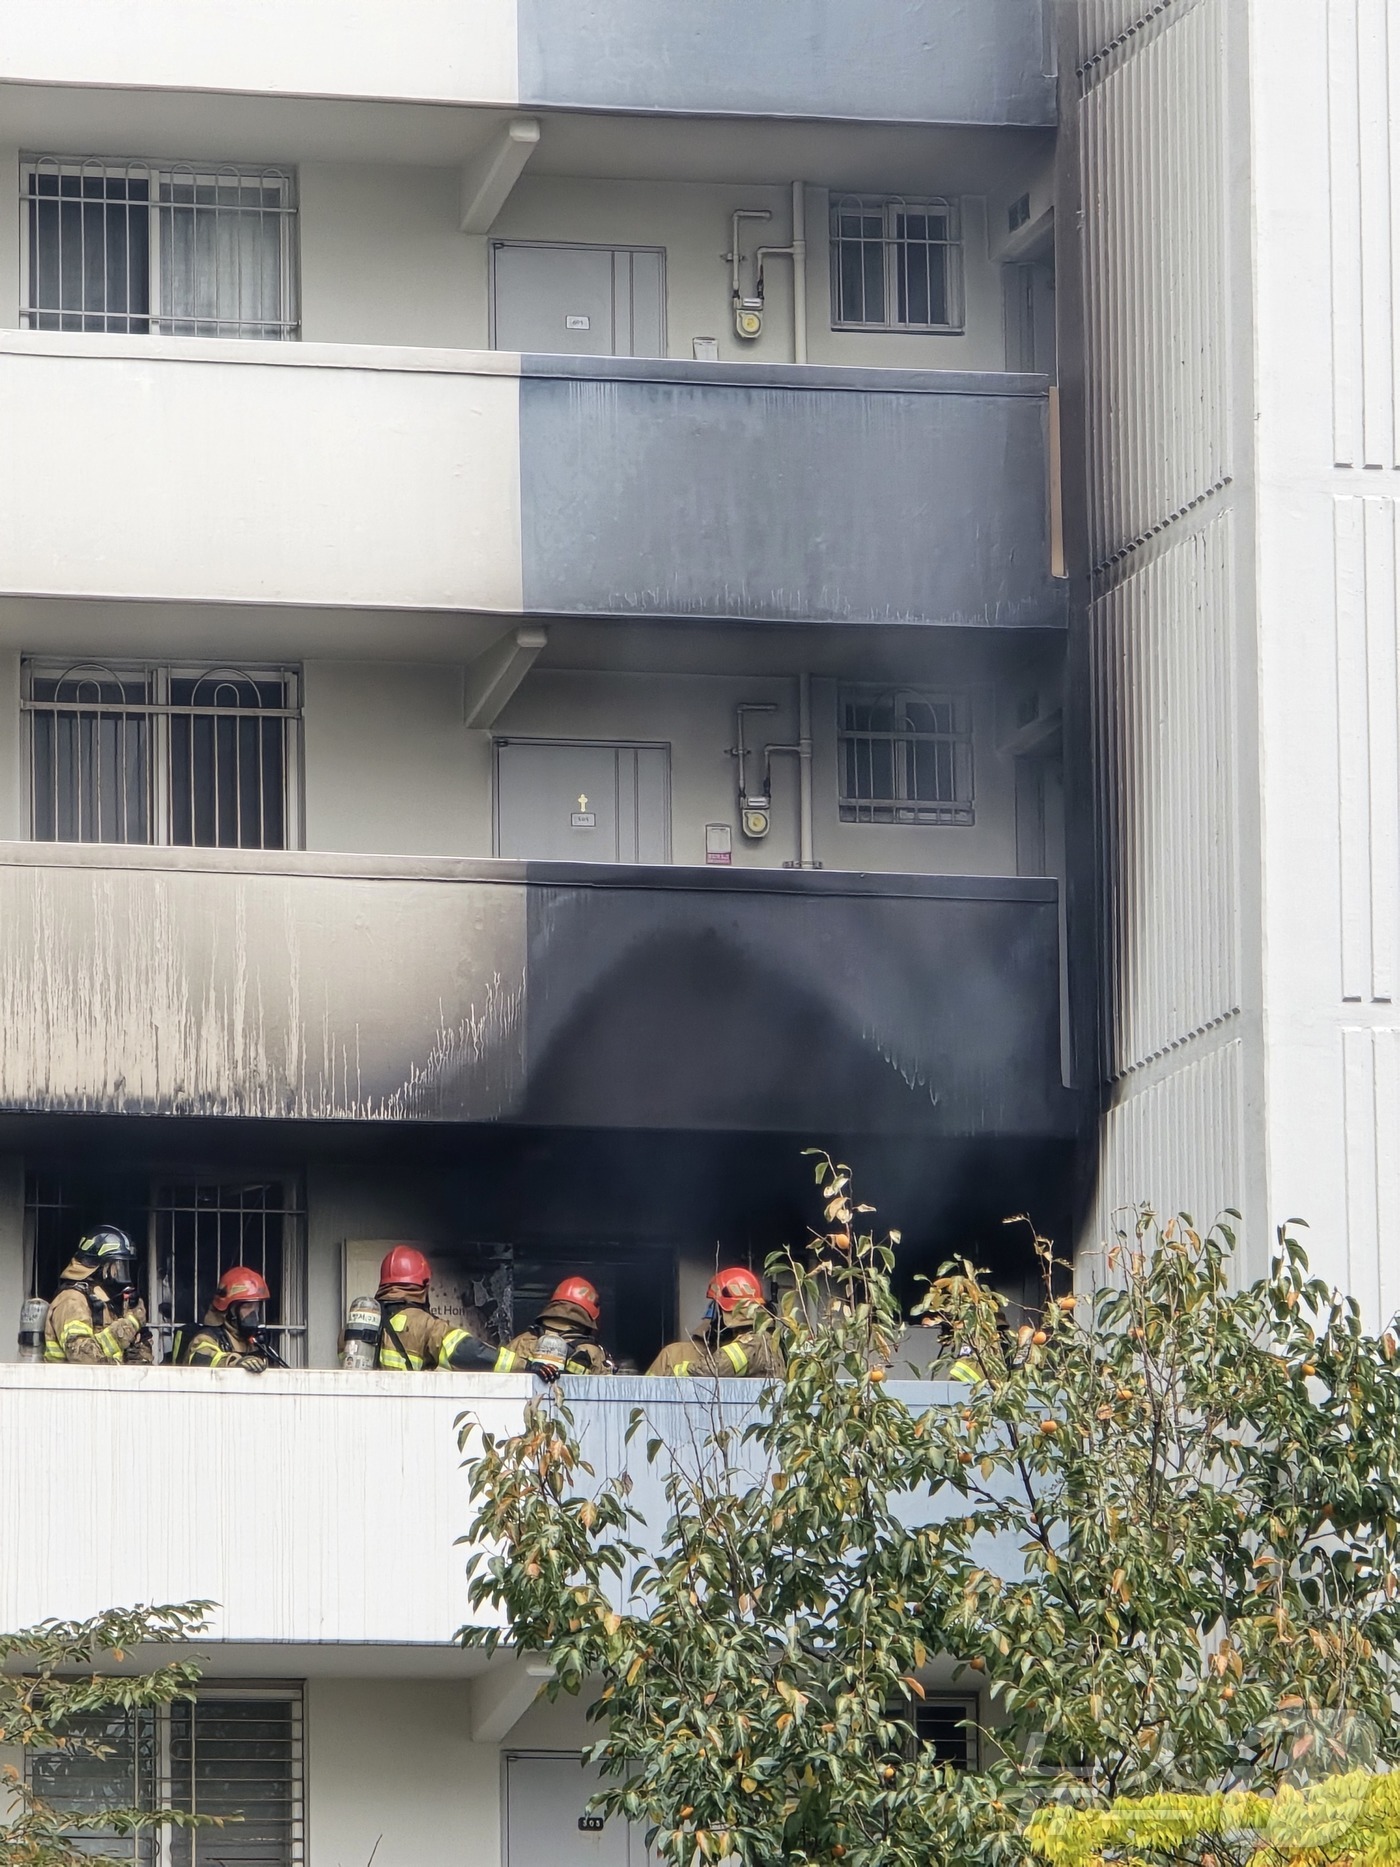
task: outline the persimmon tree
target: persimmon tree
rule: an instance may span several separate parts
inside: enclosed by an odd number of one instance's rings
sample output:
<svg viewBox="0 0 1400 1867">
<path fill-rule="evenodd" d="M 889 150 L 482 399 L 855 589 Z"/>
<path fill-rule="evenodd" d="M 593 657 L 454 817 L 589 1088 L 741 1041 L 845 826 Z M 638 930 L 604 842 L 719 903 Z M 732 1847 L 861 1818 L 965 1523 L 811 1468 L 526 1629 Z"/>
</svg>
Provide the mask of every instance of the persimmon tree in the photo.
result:
<svg viewBox="0 0 1400 1867">
<path fill-rule="evenodd" d="M 638 1411 L 636 1449 L 665 1475 L 666 1521 L 642 1522 L 626 1473 L 598 1475 L 584 1462 L 567 1389 L 534 1402 L 518 1435 L 481 1438 L 463 1421 L 474 1502 L 471 1600 L 500 1614 L 504 1627 L 462 1634 L 489 1647 L 504 1639 L 553 1661 L 552 1693 L 582 1694 L 598 1727 L 599 1811 L 642 1824 L 663 1860 L 896 1866 L 1025 1859 L 1025 1822 L 1038 1807 L 1246 1783 L 1264 1792 L 1313 1756 L 1317 1769 L 1400 1757 L 1391 1693 L 1400 1629 L 1400 1395 L 1394 1335 L 1368 1335 L 1355 1305 L 1310 1277 L 1301 1245 L 1285 1230 L 1270 1276 L 1242 1290 L 1232 1283 L 1234 1233 L 1135 1213 L 1113 1245 L 1103 1289 L 1076 1298 L 1047 1241 L 1035 1237 L 1044 1293 L 1030 1313 L 1014 1310 L 971 1263 L 946 1265 L 919 1305 L 958 1381 L 933 1394 L 888 1380 L 904 1325 L 890 1283 L 898 1234 L 877 1240 L 852 1198 L 848 1170 L 822 1156 L 816 1165 L 826 1229 L 770 1267 L 786 1291 L 776 1319 L 788 1368 L 746 1419 L 732 1389 L 694 1384 L 705 1427 L 686 1442 L 652 1436 Z M 978 1768 L 960 1772 L 910 1740 L 917 1702 L 947 1683 L 978 1691 Z"/>
<path fill-rule="evenodd" d="M 184 1642 L 202 1626 L 208 1603 L 113 1609 L 81 1621 L 50 1620 L 27 1630 L 0 1635 L 0 1745 L 31 1753 L 44 1752 L 101 1759 L 110 1754 L 111 1727 L 123 1718 L 157 1710 L 191 1694 L 200 1674 L 192 1661 L 177 1658 L 152 1669 L 128 1673 L 116 1672 L 134 1648 Z M 4 1867 L 91 1867 L 111 1858 L 102 1851 L 104 1840 L 124 1841 L 164 1824 L 187 1827 L 207 1825 L 201 1818 L 169 1809 L 112 1806 L 75 1811 L 55 1808 L 33 1790 L 24 1767 L 5 1768 L 0 1797 L 9 1799 L 8 1811 L 0 1810 L 0 1864 Z"/>
</svg>

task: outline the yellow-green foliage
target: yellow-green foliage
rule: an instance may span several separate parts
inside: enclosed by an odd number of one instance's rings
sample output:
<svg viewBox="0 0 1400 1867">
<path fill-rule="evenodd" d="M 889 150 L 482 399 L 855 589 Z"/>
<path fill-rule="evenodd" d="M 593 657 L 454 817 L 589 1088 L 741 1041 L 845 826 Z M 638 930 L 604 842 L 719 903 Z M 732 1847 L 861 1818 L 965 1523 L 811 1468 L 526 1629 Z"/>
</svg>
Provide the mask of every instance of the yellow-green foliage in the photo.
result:
<svg viewBox="0 0 1400 1867">
<path fill-rule="evenodd" d="M 1274 1796 L 1242 1791 L 1208 1794 L 1170 1794 L 1119 1800 L 1105 1810 L 1058 1805 L 1039 1810 L 1027 1824 L 1026 1835 L 1033 1852 L 1052 1867 L 1095 1867 L 1109 1859 L 1123 1864 L 1205 1859 L 1214 1854 L 1264 1867 L 1323 1867 L 1344 1861 L 1350 1867 L 1400 1867 L 1400 1777 L 1353 1770 L 1298 1789 L 1284 1784 Z"/>
</svg>

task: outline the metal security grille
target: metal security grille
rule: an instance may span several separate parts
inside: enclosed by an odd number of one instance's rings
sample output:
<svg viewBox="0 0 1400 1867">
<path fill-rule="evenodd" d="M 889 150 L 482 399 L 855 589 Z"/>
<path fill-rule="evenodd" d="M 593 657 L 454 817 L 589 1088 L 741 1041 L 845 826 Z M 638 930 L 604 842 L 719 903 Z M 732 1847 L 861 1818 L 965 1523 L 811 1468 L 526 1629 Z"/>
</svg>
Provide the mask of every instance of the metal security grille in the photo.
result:
<svg viewBox="0 0 1400 1867">
<path fill-rule="evenodd" d="M 151 1217 L 151 1306 L 163 1353 L 170 1353 L 175 1335 L 201 1322 L 219 1277 L 226 1270 L 240 1264 L 260 1272 L 272 1292 L 267 1317 L 268 1333 L 289 1365 L 304 1365 L 306 1347 L 304 1209 L 299 1184 L 286 1180 L 236 1182 L 201 1180 L 159 1183 L 155 1189 Z"/>
<path fill-rule="evenodd" d="M 23 707 L 30 717 L 31 831 L 37 840 L 273 849 L 292 847 L 300 750 L 300 680 L 294 669 L 185 669 L 81 664 L 63 666 L 25 661 Z"/>
<path fill-rule="evenodd" d="M 839 808 L 841 821 L 891 824 L 970 825 L 975 821 L 975 808 L 971 706 L 969 696 L 905 690 L 855 690 L 841 694 L 838 751 L 840 782 Z"/>
<path fill-rule="evenodd" d="M 902 1703 L 887 1708 L 887 1715 L 891 1722 L 904 1728 L 903 1754 L 911 1759 L 921 1750 L 932 1751 L 935 1762 L 960 1770 L 975 1771 L 979 1766 L 978 1706 L 975 1699 L 956 1697 L 930 1697 L 911 1707 Z"/>
<path fill-rule="evenodd" d="M 136 1176 L 38 1170 L 27 1173 L 25 1220 L 28 1292 L 51 1299 L 80 1238 L 104 1222 L 121 1226 L 147 1255 L 143 1283 L 157 1355 L 168 1359 L 178 1334 L 201 1322 L 221 1272 L 239 1263 L 259 1271 L 269 1284 L 268 1329 L 285 1360 L 294 1367 L 306 1364 L 305 1207 L 300 1183 L 293 1178 L 164 1180 L 153 1187 Z"/>
<path fill-rule="evenodd" d="M 919 201 L 847 196 L 832 201 L 830 239 L 834 328 L 915 331 L 954 331 L 963 328 L 962 252 L 956 204 L 944 199 Z"/>
<path fill-rule="evenodd" d="M 29 329 L 226 337 L 281 340 L 298 334 L 296 279 L 296 209 L 294 175 L 286 169 L 32 155 L 21 161 L 21 207 L 25 230 L 21 320 Z"/>
<path fill-rule="evenodd" d="M 304 1750 L 301 1695 L 291 1692 L 278 1696 L 214 1689 L 171 1709 L 168 1721 L 168 1761 L 170 1806 L 225 1819 L 226 1825 L 217 1829 L 177 1831 L 168 1837 L 168 1867 L 299 1867 L 305 1857 L 303 1794 Z"/>
<path fill-rule="evenodd" d="M 80 1741 L 60 1751 L 25 1753 L 29 1788 L 62 1814 L 88 1814 L 109 1807 L 148 1809 L 160 1806 L 226 1819 L 222 1827 L 190 1831 L 148 1831 L 134 1839 L 95 1830 L 82 1844 L 93 1854 L 152 1867 L 302 1867 L 305 1857 L 303 1713 L 301 1691 L 296 1687 L 212 1688 L 157 1712 L 114 1713 L 74 1720 L 65 1734 Z"/>
<path fill-rule="evenodd" d="M 118 1808 L 149 1809 L 157 1805 L 160 1784 L 158 1719 L 154 1713 L 114 1711 L 74 1718 L 65 1734 L 73 1741 L 62 1751 L 23 1751 L 27 1785 L 31 1792 L 64 1816 L 94 1816 L 104 1810 Z M 157 1867 L 159 1842 L 154 1833 L 122 1838 L 112 1828 L 89 1830 L 79 1845 L 94 1855 Z"/>
</svg>

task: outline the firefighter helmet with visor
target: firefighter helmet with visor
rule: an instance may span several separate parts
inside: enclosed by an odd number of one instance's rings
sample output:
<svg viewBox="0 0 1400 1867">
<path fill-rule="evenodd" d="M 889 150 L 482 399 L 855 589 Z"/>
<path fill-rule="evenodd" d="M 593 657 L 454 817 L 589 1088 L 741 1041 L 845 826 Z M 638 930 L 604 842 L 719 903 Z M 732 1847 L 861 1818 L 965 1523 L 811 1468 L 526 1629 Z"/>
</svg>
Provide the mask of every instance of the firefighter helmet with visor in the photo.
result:
<svg viewBox="0 0 1400 1867">
<path fill-rule="evenodd" d="M 137 1252 L 130 1238 L 120 1227 L 103 1224 L 80 1240 L 75 1254 L 78 1261 L 103 1278 L 123 1287 L 133 1282 Z"/>
</svg>

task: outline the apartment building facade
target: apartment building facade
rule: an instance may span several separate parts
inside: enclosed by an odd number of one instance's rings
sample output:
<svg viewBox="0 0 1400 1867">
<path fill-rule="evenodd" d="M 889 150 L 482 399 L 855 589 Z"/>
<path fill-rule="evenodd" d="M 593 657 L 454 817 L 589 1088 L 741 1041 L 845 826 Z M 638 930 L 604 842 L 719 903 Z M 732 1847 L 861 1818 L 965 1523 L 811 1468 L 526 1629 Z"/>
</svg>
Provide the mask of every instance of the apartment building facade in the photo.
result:
<svg viewBox="0 0 1400 1867">
<path fill-rule="evenodd" d="M 81 1231 L 105 1219 L 141 1240 L 159 1354 L 200 1311 L 219 1268 L 244 1260 L 267 1274 L 285 1375 L 5 1367 L 4 1479 L 34 1530 L 2 1586 L 6 1625 L 129 1599 L 213 1599 L 206 1688 L 192 1711 L 123 1736 L 111 1769 L 135 1793 L 242 1797 L 248 1823 L 218 1834 L 220 1861 L 404 1864 L 433 1851 L 465 1860 L 641 1859 L 639 1837 L 582 1830 L 581 1719 L 537 1704 L 538 1668 L 462 1653 L 464 1490 L 451 1429 L 465 1407 L 498 1426 L 520 1417 L 528 1382 L 348 1374 L 337 1367 L 341 1321 L 391 1239 L 430 1251 L 439 1305 L 509 1333 L 567 1269 L 598 1283 L 608 1343 L 635 1366 L 698 1311 L 715 1258 L 758 1264 L 812 1218 L 806 1145 L 839 1148 L 905 1239 L 909 1274 L 965 1247 L 1019 1281 L 1026 1256 L 1000 1222 L 1020 1210 L 1067 1238 L 1084 1164 L 1085 1007 L 1074 986 L 1062 735 L 1072 600 L 1062 539 L 1057 402 L 1055 19 L 1039 0 L 686 9 L 631 0 L 284 1 L 218 17 L 158 1 L 125 18 L 83 0 L 56 22 L 0 4 L 0 705 L 0 1314 L 49 1289 Z M 48 1457 L 94 1425 L 140 1509 L 47 1490 Z M 630 1407 L 685 1404 L 622 1377 L 586 1398 L 603 1465 L 620 1461 Z"/>
<path fill-rule="evenodd" d="M 1246 1271 L 1264 1271 L 1275 1223 L 1303 1219 L 1315 1269 L 1355 1295 L 1373 1327 L 1397 1310 L 1397 1064 L 1394 969 L 1400 877 L 1397 848 L 1395 201 L 1400 10 L 1389 0 L 1095 1 L 1064 12 L 1074 38 L 1062 46 L 1062 162 L 1083 196 L 1077 255 L 1061 272 L 1083 282 L 1084 384 L 1072 417 L 1085 442 L 1088 540 L 1089 622 L 1076 680 L 1090 694 L 1102 923 L 1102 1142 L 1094 1232 L 1120 1202 L 1144 1199 L 1203 1218 L 1227 1206 L 1245 1210 Z"/>
</svg>

